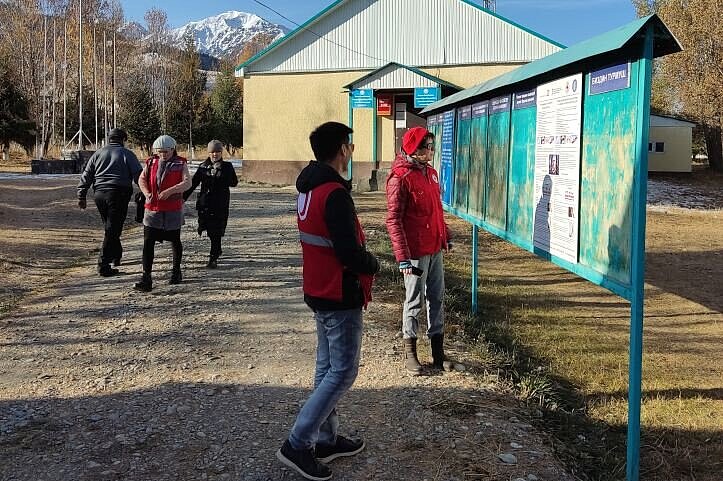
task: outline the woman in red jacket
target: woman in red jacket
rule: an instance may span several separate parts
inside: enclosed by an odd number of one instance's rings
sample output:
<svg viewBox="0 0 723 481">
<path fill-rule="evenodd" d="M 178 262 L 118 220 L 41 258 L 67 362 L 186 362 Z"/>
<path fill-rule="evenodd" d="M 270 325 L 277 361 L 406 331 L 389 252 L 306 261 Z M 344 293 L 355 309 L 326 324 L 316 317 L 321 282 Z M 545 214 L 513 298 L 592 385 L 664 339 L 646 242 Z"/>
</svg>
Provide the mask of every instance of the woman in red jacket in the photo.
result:
<svg viewBox="0 0 723 481">
<path fill-rule="evenodd" d="M 442 251 L 451 249 L 449 230 L 444 220 L 438 174 L 430 164 L 435 151 L 433 134 L 421 127 L 413 127 L 405 133 L 402 142 L 402 151 L 397 155 L 387 182 L 386 190 L 388 206 L 386 223 L 399 269 L 404 275 L 406 294 L 403 309 L 402 329 L 405 348 L 405 369 L 415 375 L 420 375 L 422 368 L 417 357 L 417 341 L 418 319 L 425 301 L 428 326 L 427 333 L 431 343 L 434 368 L 452 370 L 452 363 L 445 358 L 443 347 L 444 327 L 444 271 Z"/>
<path fill-rule="evenodd" d="M 137 290 L 147 292 L 152 290 L 152 280 L 151 276 L 155 242 L 170 241 L 173 255 L 173 264 L 170 284 L 179 284 L 182 280 L 181 270 L 182 248 L 180 236 L 181 227 L 184 223 L 183 194 L 191 185 L 191 178 L 186 159 L 177 155 L 175 139 L 167 135 L 160 135 L 153 144 L 154 155 L 146 160 L 146 164 L 139 178 L 138 184 L 146 199 L 143 222 L 144 228 L 144 239 L 142 259 L 143 265 L 143 274 L 141 280 L 133 286 Z"/>
</svg>

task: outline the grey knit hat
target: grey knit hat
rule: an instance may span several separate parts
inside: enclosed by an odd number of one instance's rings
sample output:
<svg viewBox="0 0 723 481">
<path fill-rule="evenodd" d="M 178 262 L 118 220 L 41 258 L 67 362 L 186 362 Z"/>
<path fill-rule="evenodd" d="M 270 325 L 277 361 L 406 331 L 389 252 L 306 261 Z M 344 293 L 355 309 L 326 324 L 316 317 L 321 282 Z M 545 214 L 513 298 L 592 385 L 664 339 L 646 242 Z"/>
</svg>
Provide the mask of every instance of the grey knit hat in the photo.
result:
<svg viewBox="0 0 723 481">
<path fill-rule="evenodd" d="M 208 143 L 208 147 L 207 151 L 210 153 L 215 152 L 222 152 L 223 148 L 223 147 L 222 143 L 218 140 L 213 140 Z"/>
<path fill-rule="evenodd" d="M 152 146 L 153 150 L 160 149 L 176 149 L 176 142 L 171 136 L 165 135 L 160 135 L 154 142 Z"/>
</svg>

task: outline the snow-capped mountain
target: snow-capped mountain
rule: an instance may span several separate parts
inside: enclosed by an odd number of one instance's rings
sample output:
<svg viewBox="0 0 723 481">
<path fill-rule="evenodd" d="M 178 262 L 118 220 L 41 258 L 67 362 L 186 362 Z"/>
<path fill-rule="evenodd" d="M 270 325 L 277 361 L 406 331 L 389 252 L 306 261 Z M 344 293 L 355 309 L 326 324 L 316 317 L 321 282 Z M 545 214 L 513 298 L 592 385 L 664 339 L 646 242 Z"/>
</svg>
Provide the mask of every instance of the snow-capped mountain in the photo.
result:
<svg viewBox="0 0 723 481">
<path fill-rule="evenodd" d="M 188 30 L 192 32 L 200 52 L 216 57 L 231 57 L 238 53 L 249 40 L 261 33 L 269 35 L 275 39 L 284 35 L 288 32 L 287 28 L 270 22 L 254 14 L 235 11 L 230 11 L 197 21 L 191 22 L 181 27 L 171 30 L 170 35 L 171 43 L 182 48 L 182 39 Z"/>
<path fill-rule="evenodd" d="M 120 27 L 120 33 L 128 39 L 132 40 L 136 40 L 141 39 L 148 35 L 148 31 L 144 26 L 137 22 L 134 21 L 126 23 Z"/>
</svg>

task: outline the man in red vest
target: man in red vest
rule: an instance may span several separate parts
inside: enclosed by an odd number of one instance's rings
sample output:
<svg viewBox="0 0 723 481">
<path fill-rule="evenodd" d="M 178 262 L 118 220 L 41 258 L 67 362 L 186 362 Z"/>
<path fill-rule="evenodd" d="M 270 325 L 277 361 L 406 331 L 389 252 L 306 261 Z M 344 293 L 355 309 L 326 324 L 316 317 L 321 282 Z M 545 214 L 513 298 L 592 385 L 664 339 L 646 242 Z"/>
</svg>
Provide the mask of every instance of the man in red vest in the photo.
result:
<svg viewBox="0 0 723 481">
<path fill-rule="evenodd" d="M 316 159 L 303 169 L 295 183 L 299 194 L 297 205 L 297 218 L 303 257 L 303 282 L 304 300 L 314 312 L 317 331 L 317 351 L 314 390 L 298 415 L 289 437 L 277 452 L 277 459 L 310 480 L 329 480 L 332 475 L 330 468 L 325 464 L 339 457 L 352 456 L 364 450 L 365 442 L 352 440 L 337 434 L 339 422 L 336 407 L 338 401 L 354 382 L 358 372 L 361 350 L 362 328 L 362 311 L 371 299 L 372 278 L 379 270 L 379 261 L 365 248 L 365 239 L 350 192 L 352 183 L 347 179 L 348 166 L 354 147 L 350 140 L 351 129 L 342 123 L 328 122 L 320 126 L 310 134 L 310 143 Z"/>
<path fill-rule="evenodd" d="M 386 223 L 400 272 L 404 274 L 406 295 L 403 307 L 402 330 L 405 348 L 405 369 L 413 375 L 421 375 L 422 367 L 417 358 L 417 341 L 418 319 L 426 300 L 426 309 L 428 328 L 426 333 L 431 342 L 433 366 L 446 371 L 452 370 L 454 364 L 445 357 L 443 346 L 444 328 L 444 281 L 443 250 L 451 250 L 452 243 L 449 230 L 445 222 L 441 200 L 438 174 L 430 164 L 434 156 L 434 135 L 422 127 L 413 127 L 404 134 L 402 141 L 402 150 L 396 158 L 387 181 L 386 189 L 388 208 Z"/>
</svg>

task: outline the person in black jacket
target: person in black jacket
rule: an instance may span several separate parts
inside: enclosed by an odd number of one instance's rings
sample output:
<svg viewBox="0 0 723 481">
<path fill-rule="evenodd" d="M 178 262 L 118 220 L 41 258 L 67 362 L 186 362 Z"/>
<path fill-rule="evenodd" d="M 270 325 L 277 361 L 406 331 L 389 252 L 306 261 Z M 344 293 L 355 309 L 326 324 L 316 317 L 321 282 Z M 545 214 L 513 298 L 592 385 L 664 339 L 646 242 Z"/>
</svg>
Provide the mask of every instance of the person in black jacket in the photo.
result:
<svg viewBox="0 0 723 481">
<path fill-rule="evenodd" d="M 184 201 L 188 198 L 200 183 L 201 189 L 197 197 L 196 208 L 198 212 L 198 234 L 206 231 L 211 243 L 210 255 L 207 267 L 212 269 L 217 267 L 217 261 L 222 253 L 221 239 L 224 235 L 229 215 L 230 193 L 230 187 L 235 187 L 238 183 L 237 175 L 233 166 L 228 162 L 222 160 L 222 145 L 220 141 L 214 140 L 208 144 L 209 157 L 197 168 L 192 180 L 192 185 L 184 194 Z"/>
<path fill-rule="evenodd" d="M 331 478 L 331 471 L 325 463 L 340 457 L 351 456 L 364 450 L 364 440 L 352 440 L 337 434 L 339 423 L 336 407 L 339 400 L 355 381 L 359 368 L 362 334 L 362 311 L 370 301 L 373 277 L 379 270 L 379 262 L 366 248 L 365 239 L 350 192 L 352 183 L 345 178 L 353 147 L 349 137 L 353 130 L 343 124 L 328 121 L 310 134 L 310 143 L 316 159 L 303 169 L 296 182 L 299 195 L 297 202 L 297 218 L 303 257 L 303 288 L 305 301 L 314 312 L 317 334 L 317 346 L 314 390 L 299 413 L 288 438 L 276 454 L 279 460 L 308 479 L 326 480 Z"/>
<path fill-rule="evenodd" d="M 108 134 L 109 144 L 95 152 L 88 161 L 81 176 L 77 190 L 79 208 L 83 210 L 87 207 L 86 196 L 91 185 L 94 191 L 94 199 L 104 225 L 104 237 L 98 260 L 98 273 L 104 277 L 117 275 L 119 270 L 111 267 L 111 263 L 115 266 L 120 265 L 123 251 L 120 239 L 127 215 L 128 205 L 133 192 L 132 183 L 137 183 L 142 168 L 135 154 L 123 145 L 128 135 L 121 129 L 112 129 Z"/>
</svg>

